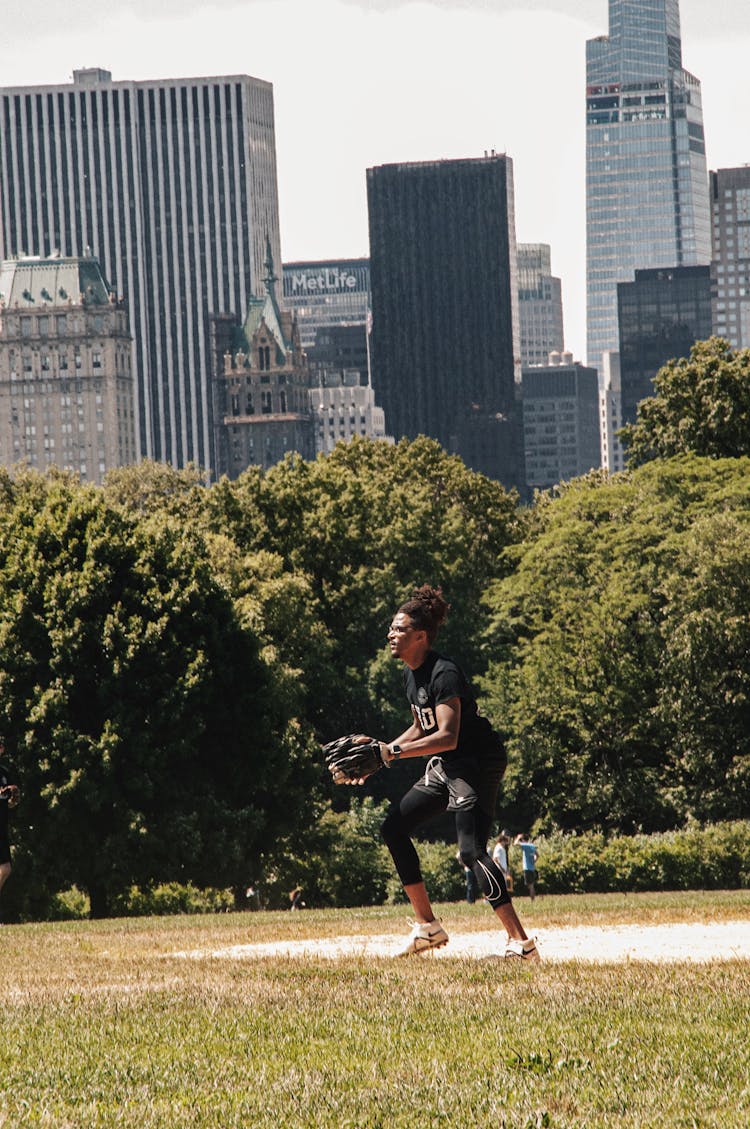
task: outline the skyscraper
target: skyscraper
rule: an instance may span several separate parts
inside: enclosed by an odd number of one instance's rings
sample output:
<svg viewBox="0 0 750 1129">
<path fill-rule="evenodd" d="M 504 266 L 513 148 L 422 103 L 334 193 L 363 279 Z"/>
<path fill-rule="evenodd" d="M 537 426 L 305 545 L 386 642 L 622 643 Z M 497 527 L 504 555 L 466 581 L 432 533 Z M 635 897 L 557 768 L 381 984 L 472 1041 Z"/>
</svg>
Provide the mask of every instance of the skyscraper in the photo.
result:
<svg viewBox="0 0 750 1129">
<path fill-rule="evenodd" d="M 617 308 L 617 282 L 633 280 L 634 270 L 710 263 L 710 215 L 700 87 L 699 81 L 682 67 L 678 0 L 609 0 L 609 35 L 587 41 L 587 327 L 589 364 L 600 369 L 602 351 L 618 349 Z"/>
<path fill-rule="evenodd" d="M 370 304 L 369 259 L 355 259 L 296 262 L 283 265 L 283 305 L 296 314 L 302 347 L 307 349 L 315 345 L 317 331 L 334 326 L 361 326 L 364 331 Z"/>
<path fill-rule="evenodd" d="M 737 168 L 721 169 L 710 174 L 713 221 L 713 256 L 712 269 L 714 284 L 713 323 L 715 333 L 725 339 L 736 349 L 750 347 L 750 165 Z"/>
<path fill-rule="evenodd" d="M 512 160 L 494 153 L 483 158 L 388 165 L 367 169 L 373 323 L 372 338 L 373 387 L 385 413 L 385 427 L 396 439 L 424 434 L 438 440 L 447 451 L 461 455 L 467 465 L 507 485 L 523 487 L 523 441 L 518 387 L 520 372 Z"/>
<path fill-rule="evenodd" d="M 551 253 L 549 245 L 518 243 L 518 284 L 521 358 L 523 366 L 548 364 L 550 352 L 564 352 L 563 314 L 560 279 L 551 275 Z"/>
<path fill-rule="evenodd" d="M 183 465 L 190 461 L 213 466 L 210 314 L 228 313 L 243 319 L 252 293 L 261 294 L 267 239 L 277 263 L 280 259 L 272 86 L 245 75 L 138 82 L 113 82 L 108 71 L 95 68 L 75 71 L 73 85 L 0 89 L 0 259 L 23 254 L 77 256 L 94 253 L 117 295 L 125 296 L 133 339 L 138 455 Z"/>
<path fill-rule="evenodd" d="M 600 465 L 599 395 L 596 370 L 583 366 L 564 353 L 560 363 L 523 368 L 522 383 L 526 479 L 530 489 L 547 489 L 557 484 L 587 473 Z"/>
<path fill-rule="evenodd" d="M 621 417 L 624 424 L 635 422 L 638 402 L 654 394 L 653 379 L 661 367 L 669 360 L 688 357 L 694 342 L 710 337 L 712 330 L 710 266 L 697 266 L 663 269 L 636 270 L 634 282 L 618 283 L 621 399 Z"/>
</svg>

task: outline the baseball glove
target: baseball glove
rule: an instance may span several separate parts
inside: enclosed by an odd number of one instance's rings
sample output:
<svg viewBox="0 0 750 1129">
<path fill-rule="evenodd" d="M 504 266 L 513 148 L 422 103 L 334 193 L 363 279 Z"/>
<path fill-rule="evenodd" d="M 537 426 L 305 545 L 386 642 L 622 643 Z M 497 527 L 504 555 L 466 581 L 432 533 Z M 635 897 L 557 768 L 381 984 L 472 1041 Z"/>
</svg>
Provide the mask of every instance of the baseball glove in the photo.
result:
<svg viewBox="0 0 750 1129">
<path fill-rule="evenodd" d="M 383 768 L 387 762 L 384 756 L 388 746 L 378 740 L 362 734 L 349 734 L 323 745 L 326 763 L 335 783 L 340 784 L 359 782 Z"/>
</svg>

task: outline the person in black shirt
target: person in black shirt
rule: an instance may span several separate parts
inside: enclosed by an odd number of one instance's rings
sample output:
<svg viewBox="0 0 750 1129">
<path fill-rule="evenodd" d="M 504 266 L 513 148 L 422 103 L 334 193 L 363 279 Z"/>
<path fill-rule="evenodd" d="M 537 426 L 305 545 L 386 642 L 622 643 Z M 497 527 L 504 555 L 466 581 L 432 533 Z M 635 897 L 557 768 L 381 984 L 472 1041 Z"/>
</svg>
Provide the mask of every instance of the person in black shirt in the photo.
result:
<svg viewBox="0 0 750 1129">
<path fill-rule="evenodd" d="M 0 759 L 0 891 L 11 872 L 11 856 L 8 832 L 8 810 L 17 806 L 20 796 L 17 777 L 6 763 Z M 0 741 L 0 757 L 5 749 Z"/>
<path fill-rule="evenodd" d="M 474 872 L 479 889 L 493 908 L 508 936 L 505 957 L 539 960 L 535 942 L 526 935 L 507 891 L 504 875 L 486 851 L 499 786 L 506 764 L 504 745 L 487 720 L 479 714 L 472 689 L 457 663 L 432 649 L 438 631 L 450 610 L 440 590 L 424 584 L 400 607 L 391 624 L 387 637 L 392 655 L 403 662 L 406 694 L 413 714 L 411 726 L 387 746 L 386 758 L 390 767 L 396 760 L 418 757 L 429 758 L 424 775 L 389 812 L 381 831 L 417 920 L 400 955 L 408 955 L 444 946 L 449 938 L 440 921 L 435 918 L 421 873 L 419 858 L 410 836 L 421 823 L 447 810 L 454 812 L 460 860 Z"/>
</svg>

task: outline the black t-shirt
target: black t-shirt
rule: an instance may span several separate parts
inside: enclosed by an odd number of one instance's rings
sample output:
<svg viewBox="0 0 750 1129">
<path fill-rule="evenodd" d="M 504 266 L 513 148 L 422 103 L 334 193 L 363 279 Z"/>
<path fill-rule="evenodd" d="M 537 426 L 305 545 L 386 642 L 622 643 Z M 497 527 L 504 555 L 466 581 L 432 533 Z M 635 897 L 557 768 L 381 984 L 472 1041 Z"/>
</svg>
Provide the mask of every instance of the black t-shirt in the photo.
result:
<svg viewBox="0 0 750 1129">
<path fill-rule="evenodd" d="M 476 700 L 472 687 L 457 664 L 452 659 L 430 650 L 421 666 L 413 671 L 406 665 L 403 670 L 406 694 L 416 721 L 426 735 L 437 730 L 436 706 L 457 697 L 461 700 L 461 714 L 458 741 L 455 749 L 441 754 L 445 761 L 466 757 L 481 757 L 490 749 L 495 750 L 497 739 L 492 730 L 487 719 L 479 714 Z"/>
<path fill-rule="evenodd" d="M 8 828 L 8 801 L 6 796 L 0 795 L 0 838 L 7 838 Z M 18 785 L 18 778 L 6 763 L 0 761 L 0 788 L 8 785 Z"/>
</svg>

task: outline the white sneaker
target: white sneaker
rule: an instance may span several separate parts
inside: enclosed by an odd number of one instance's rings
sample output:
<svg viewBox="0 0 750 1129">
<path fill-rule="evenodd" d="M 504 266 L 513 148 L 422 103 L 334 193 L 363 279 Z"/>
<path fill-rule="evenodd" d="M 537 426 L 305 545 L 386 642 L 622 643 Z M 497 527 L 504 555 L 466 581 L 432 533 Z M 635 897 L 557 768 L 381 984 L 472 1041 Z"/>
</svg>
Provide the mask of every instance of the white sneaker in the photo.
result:
<svg viewBox="0 0 750 1129">
<path fill-rule="evenodd" d="M 504 954 L 505 958 L 535 961 L 539 961 L 540 957 L 534 939 L 528 939 L 524 941 L 514 939 L 510 939 L 507 944 Z"/>
<path fill-rule="evenodd" d="M 394 955 L 405 956 L 422 952 L 444 946 L 449 940 L 448 935 L 442 926 L 440 920 L 436 919 L 431 922 L 425 923 L 416 922 L 405 945 Z"/>
</svg>

